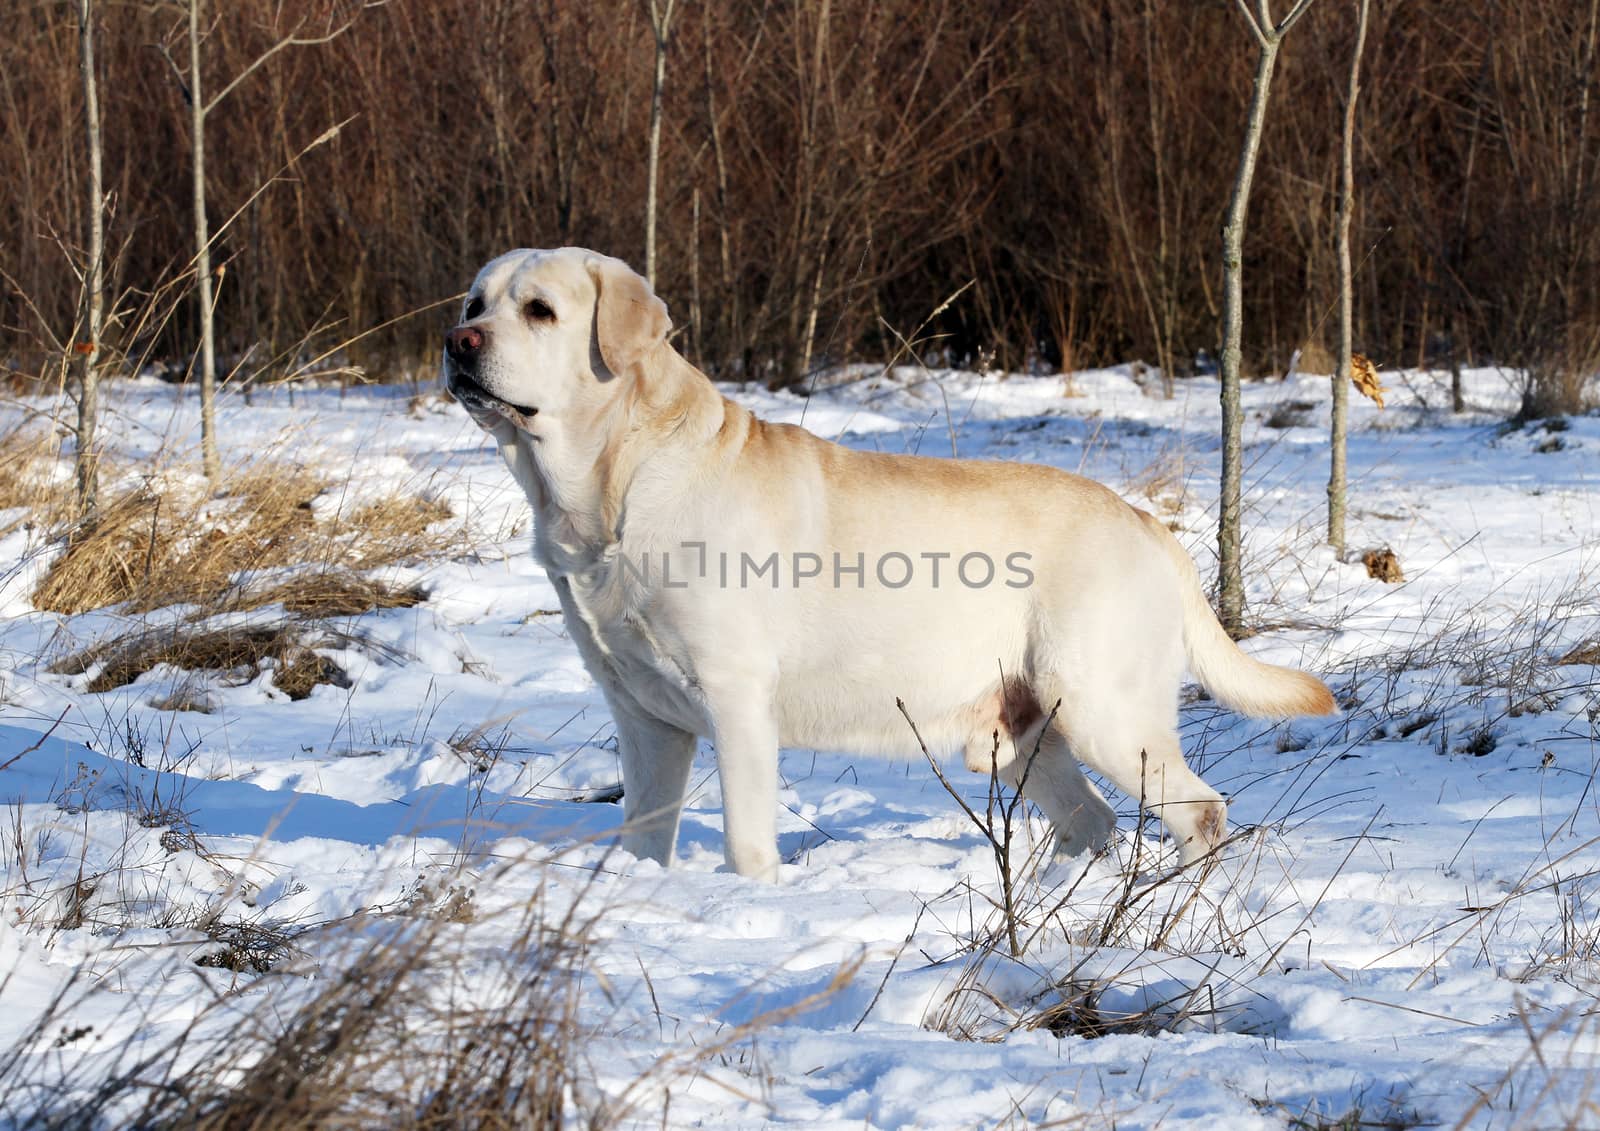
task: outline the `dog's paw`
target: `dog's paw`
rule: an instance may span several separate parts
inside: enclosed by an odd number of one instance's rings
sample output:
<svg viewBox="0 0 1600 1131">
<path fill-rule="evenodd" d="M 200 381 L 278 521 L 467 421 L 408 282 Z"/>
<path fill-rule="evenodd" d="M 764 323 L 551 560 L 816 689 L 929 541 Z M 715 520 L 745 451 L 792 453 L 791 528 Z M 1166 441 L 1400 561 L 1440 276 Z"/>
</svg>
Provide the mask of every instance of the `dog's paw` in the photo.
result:
<svg viewBox="0 0 1600 1131">
<path fill-rule="evenodd" d="M 1056 843 L 1054 854 L 1057 859 L 1071 859 L 1083 856 L 1098 856 L 1106 850 L 1114 831 L 1116 822 L 1114 813 L 1106 814 L 1087 812 L 1079 815 L 1067 829 L 1056 828 Z"/>
<path fill-rule="evenodd" d="M 1184 866 L 1192 865 L 1209 857 L 1227 841 L 1226 803 L 1220 800 L 1203 803 L 1199 808 L 1199 813 L 1194 819 L 1194 832 L 1180 843 L 1181 860 Z"/>
</svg>

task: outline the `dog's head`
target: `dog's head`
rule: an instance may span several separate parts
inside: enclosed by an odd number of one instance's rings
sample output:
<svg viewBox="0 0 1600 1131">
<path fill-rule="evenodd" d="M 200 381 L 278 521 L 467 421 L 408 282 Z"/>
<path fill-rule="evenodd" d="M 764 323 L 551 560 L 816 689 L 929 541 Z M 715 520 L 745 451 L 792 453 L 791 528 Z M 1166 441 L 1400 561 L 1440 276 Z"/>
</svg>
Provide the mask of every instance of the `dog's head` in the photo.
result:
<svg viewBox="0 0 1600 1131">
<path fill-rule="evenodd" d="M 465 299 L 459 324 L 445 335 L 443 374 L 447 387 L 481 426 L 492 430 L 506 423 L 534 435 L 546 424 L 583 425 L 618 396 L 618 386 L 633 380 L 641 364 L 663 343 L 671 326 L 666 307 L 640 276 L 619 260 L 577 247 L 552 250 L 515 250 L 492 261 L 480 270 Z"/>
</svg>

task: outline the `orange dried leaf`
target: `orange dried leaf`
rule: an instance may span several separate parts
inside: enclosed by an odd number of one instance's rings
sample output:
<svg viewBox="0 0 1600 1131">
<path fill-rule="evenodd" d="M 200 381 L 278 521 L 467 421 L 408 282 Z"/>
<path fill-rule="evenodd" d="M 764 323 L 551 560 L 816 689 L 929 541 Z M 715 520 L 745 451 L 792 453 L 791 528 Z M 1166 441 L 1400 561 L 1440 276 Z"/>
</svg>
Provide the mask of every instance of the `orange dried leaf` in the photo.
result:
<svg viewBox="0 0 1600 1131">
<path fill-rule="evenodd" d="M 1356 390 L 1376 403 L 1380 409 L 1384 408 L 1384 388 L 1381 383 L 1377 368 L 1371 360 L 1360 354 L 1353 354 L 1351 360 L 1351 378 Z"/>
</svg>

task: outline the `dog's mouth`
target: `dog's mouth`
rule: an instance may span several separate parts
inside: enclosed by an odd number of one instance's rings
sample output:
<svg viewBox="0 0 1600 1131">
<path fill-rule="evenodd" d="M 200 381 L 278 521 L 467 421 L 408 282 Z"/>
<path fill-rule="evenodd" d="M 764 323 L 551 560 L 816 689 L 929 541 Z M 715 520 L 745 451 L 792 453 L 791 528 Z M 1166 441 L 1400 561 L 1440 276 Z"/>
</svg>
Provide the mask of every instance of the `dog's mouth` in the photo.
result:
<svg viewBox="0 0 1600 1131">
<path fill-rule="evenodd" d="M 458 369 L 452 367 L 449 378 L 449 386 L 451 393 L 459 399 L 481 407 L 490 407 L 503 406 L 510 408 L 525 417 L 531 417 L 537 414 L 538 407 L 520 405 L 493 394 L 472 377 Z"/>
</svg>

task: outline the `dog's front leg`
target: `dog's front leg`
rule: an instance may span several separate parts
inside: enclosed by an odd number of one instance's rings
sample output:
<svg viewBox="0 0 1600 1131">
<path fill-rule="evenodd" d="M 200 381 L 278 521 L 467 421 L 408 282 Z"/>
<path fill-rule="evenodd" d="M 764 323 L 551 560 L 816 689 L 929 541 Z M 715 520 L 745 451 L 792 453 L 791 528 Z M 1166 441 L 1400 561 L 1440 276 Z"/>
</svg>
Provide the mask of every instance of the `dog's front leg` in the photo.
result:
<svg viewBox="0 0 1600 1131">
<path fill-rule="evenodd" d="M 625 821 L 622 834 L 622 847 L 640 859 L 652 859 L 668 867 L 672 860 L 686 786 L 696 746 L 696 736 L 661 721 L 626 711 L 614 711 L 623 771 Z"/>
<path fill-rule="evenodd" d="M 767 697 L 750 688 L 727 692 L 712 704 L 716 754 L 723 798 L 725 853 L 726 864 L 739 874 L 772 882 L 777 879 L 779 858 L 776 843 L 778 732 Z"/>
</svg>

